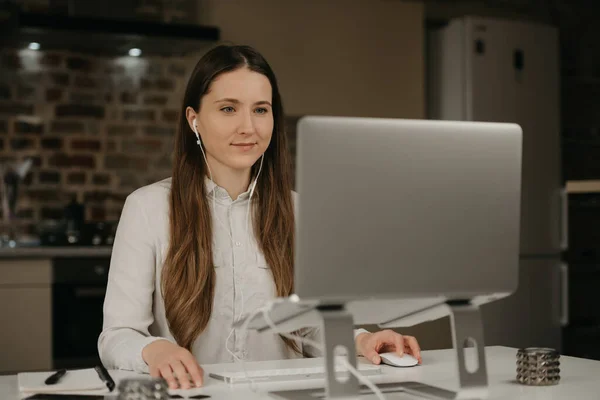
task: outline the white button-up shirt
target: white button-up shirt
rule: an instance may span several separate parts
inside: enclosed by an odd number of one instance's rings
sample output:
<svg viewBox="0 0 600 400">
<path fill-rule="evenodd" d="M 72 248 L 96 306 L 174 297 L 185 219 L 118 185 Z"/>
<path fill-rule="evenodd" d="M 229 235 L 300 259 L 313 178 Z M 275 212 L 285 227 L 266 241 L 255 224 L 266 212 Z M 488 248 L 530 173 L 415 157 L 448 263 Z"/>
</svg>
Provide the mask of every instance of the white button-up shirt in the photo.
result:
<svg viewBox="0 0 600 400">
<path fill-rule="evenodd" d="M 175 342 L 167 323 L 161 289 L 161 273 L 169 244 L 169 202 L 171 178 L 138 189 L 128 196 L 121 214 L 113 248 L 104 308 L 103 330 L 98 341 L 99 355 L 106 368 L 148 372 L 148 367 L 142 357 L 143 347 L 156 340 L 165 339 Z M 249 202 L 249 191 L 242 194 L 235 200 L 231 199 L 227 191 L 206 179 L 207 193 L 213 218 L 213 258 L 216 274 L 216 281 L 212 314 L 207 326 L 192 345 L 192 353 L 200 364 L 234 362 L 235 358 L 227 349 L 240 358 L 251 361 L 282 359 L 302 357 L 288 348 L 278 335 L 271 333 L 261 333 L 251 330 L 232 329 L 232 323 L 248 316 L 276 296 L 274 281 L 269 267 L 253 235 L 250 224 L 246 232 L 246 219 Z M 317 355 L 317 350 L 298 342 L 304 356 Z M 319 340 L 316 329 L 305 330 L 309 339 Z"/>
</svg>

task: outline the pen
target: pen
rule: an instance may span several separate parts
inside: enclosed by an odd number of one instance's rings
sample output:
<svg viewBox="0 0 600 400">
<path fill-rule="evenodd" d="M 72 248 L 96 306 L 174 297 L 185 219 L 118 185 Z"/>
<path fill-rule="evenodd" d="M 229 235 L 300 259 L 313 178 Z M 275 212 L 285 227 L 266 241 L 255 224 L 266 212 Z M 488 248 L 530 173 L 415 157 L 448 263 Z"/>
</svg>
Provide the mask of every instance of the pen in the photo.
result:
<svg viewBox="0 0 600 400">
<path fill-rule="evenodd" d="M 111 393 L 115 387 L 115 383 L 111 377 L 108 372 L 102 364 L 101 364 L 93 368 L 96 370 L 96 371 L 101 380 L 105 383 L 108 388 Z"/>
<path fill-rule="evenodd" d="M 55 384 L 66 374 L 67 370 L 65 369 L 61 369 L 59 370 L 50 376 L 45 380 L 45 384 L 47 385 L 51 385 Z"/>
</svg>

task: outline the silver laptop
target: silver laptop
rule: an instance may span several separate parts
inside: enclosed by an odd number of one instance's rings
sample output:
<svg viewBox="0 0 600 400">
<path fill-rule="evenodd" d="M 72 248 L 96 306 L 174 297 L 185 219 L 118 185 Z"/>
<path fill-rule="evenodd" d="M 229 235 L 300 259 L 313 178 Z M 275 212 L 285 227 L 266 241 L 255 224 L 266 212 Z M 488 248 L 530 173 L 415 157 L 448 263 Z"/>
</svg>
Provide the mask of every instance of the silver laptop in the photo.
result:
<svg viewBox="0 0 600 400">
<path fill-rule="evenodd" d="M 347 304 L 357 324 L 378 323 L 382 326 L 403 326 L 396 321 L 403 318 L 411 325 L 444 316 L 448 309 L 441 307 L 447 300 L 471 300 L 479 305 L 509 295 L 517 289 L 521 183 L 522 130 L 517 124 L 312 116 L 299 119 L 297 130 L 297 189 L 298 195 L 295 273 L 295 293 L 301 301 L 293 302 L 279 299 L 271 315 L 277 324 L 293 319 L 309 326 L 314 305 Z M 257 329 L 267 328 L 265 322 L 259 316 L 250 326 Z M 380 306 L 374 308 L 373 301 L 379 301 Z"/>
</svg>

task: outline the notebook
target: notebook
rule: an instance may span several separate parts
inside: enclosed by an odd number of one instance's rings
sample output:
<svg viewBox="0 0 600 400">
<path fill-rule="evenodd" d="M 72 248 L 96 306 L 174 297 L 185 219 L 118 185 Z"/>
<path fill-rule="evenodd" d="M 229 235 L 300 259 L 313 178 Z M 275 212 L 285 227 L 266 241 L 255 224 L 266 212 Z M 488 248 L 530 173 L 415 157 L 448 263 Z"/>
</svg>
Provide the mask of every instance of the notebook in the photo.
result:
<svg viewBox="0 0 600 400">
<path fill-rule="evenodd" d="M 36 394 L 62 394 L 85 395 L 99 395 L 108 394 L 109 390 L 99 377 L 94 369 L 82 369 L 80 370 L 70 370 L 61 378 L 59 382 L 53 385 L 45 385 L 45 380 L 56 371 L 41 372 L 17 373 L 19 391 L 24 396 Z M 123 379 L 134 378 L 148 378 L 148 374 L 142 374 L 131 371 L 121 370 L 109 370 L 108 372 L 115 382 L 117 386 Z M 179 389 L 169 390 L 169 395 L 184 395 L 184 397 L 197 398 L 202 398 L 193 396 L 201 392 L 204 388 L 194 388 L 192 389 Z M 117 394 L 117 388 L 112 392 Z"/>
<path fill-rule="evenodd" d="M 17 373 L 19 391 L 23 393 L 62 393 L 85 394 L 104 394 L 110 392 L 93 368 L 87 369 L 70 370 L 60 379 L 58 383 L 51 385 L 46 385 L 44 381 L 56 371 L 42 372 Z M 108 371 L 113 379 L 117 384 L 121 379 L 128 378 L 139 377 L 140 375 L 131 371 L 117 371 L 111 370 Z"/>
</svg>

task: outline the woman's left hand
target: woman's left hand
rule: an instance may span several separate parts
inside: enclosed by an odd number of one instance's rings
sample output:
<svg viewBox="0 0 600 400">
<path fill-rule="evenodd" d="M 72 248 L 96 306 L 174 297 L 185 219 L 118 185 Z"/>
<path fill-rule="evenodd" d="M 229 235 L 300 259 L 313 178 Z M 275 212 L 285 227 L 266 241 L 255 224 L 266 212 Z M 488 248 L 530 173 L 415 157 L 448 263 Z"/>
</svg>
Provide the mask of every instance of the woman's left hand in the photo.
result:
<svg viewBox="0 0 600 400">
<path fill-rule="evenodd" d="M 391 330 L 385 330 L 372 333 L 362 333 L 356 337 L 356 347 L 358 355 L 362 355 L 374 364 L 381 364 L 381 358 L 378 353 L 395 352 L 400 356 L 406 353 L 412 355 L 421 363 L 422 361 L 419 345 L 415 337 L 402 335 Z"/>
</svg>

